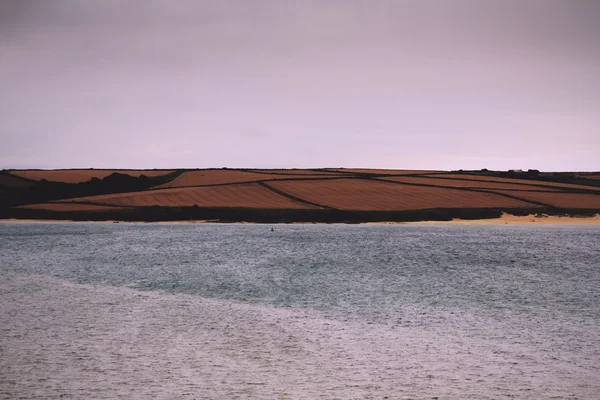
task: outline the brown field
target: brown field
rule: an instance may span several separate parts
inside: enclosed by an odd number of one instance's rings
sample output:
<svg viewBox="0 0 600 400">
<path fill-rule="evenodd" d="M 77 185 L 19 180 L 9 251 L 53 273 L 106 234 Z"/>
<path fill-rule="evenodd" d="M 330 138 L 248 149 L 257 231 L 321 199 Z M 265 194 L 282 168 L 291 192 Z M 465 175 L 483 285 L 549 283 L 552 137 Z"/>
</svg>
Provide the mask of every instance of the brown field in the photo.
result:
<svg viewBox="0 0 600 400">
<path fill-rule="evenodd" d="M 0 174 L 0 186 L 15 188 L 24 188 L 28 187 L 32 185 L 32 183 L 27 181 L 16 178 L 9 175 L 4 174 Z"/>
<path fill-rule="evenodd" d="M 147 206 L 162 206 L 183 207 L 196 205 L 200 207 L 233 207 L 256 208 L 289 209 L 296 209 L 317 208 L 299 203 L 271 191 L 257 184 L 250 183 L 237 185 L 223 186 L 177 188 L 94 196 L 72 199 L 70 201 L 102 203 L 107 205 L 140 207 Z"/>
<path fill-rule="evenodd" d="M 47 203 L 45 204 L 39 204 L 27 205 L 18 207 L 18 208 L 33 209 L 41 210 L 58 211 L 110 211 L 122 209 L 121 207 L 108 206 L 96 205 L 85 204 L 67 203 Z"/>
<path fill-rule="evenodd" d="M 394 174 L 398 175 L 413 174 L 426 174 L 440 172 L 435 170 L 404 170 L 382 169 L 358 169 L 348 168 L 350 169 L 342 168 L 327 168 L 326 171 L 336 172 L 340 172 L 364 174 Z"/>
<path fill-rule="evenodd" d="M 305 169 L 289 170 L 273 169 L 240 170 L 232 169 L 187 170 L 172 181 L 153 189 L 144 191 L 91 196 L 54 201 L 49 203 L 19 206 L 24 209 L 75 212 L 111 211 L 129 207 L 163 206 L 168 207 L 209 207 L 277 209 L 319 209 L 318 205 L 344 210 L 369 211 L 398 211 L 453 208 L 493 208 L 510 209 L 543 207 L 530 202 L 535 202 L 554 207 L 567 209 L 574 208 L 600 210 L 600 187 L 521 179 L 451 173 L 441 173 L 437 171 L 357 169 L 332 169 L 313 171 Z M 93 177 L 102 178 L 116 172 L 137 176 L 141 175 L 156 176 L 169 173 L 174 170 L 40 170 L 10 171 L 15 175 L 0 174 L 0 191 L 4 191 L 8 204 L 13 204 L 18 189 L 32 186 L 33 182 L 16 178 L 19 176 L 33 180 L 45 179 L 55 181 L 74 183 L 88 181 Z M 283 193 L 278 194 L 257 183 L 262 180 Z M 352 174 L 381 174 L 375 178 L 361 178 Z M 579 175 L 589 179 L 600 175 L 596 172 Z M 579 193 L 572 189 L 584 189 L 589 192 Z M 426 174 L 426 176 L 405 176 L 410 174 Z M 317 205 L 303 204 L 302 199 Z M 286 197 L 286 193 L 298 200 Z"/>
<path fill-rule="evenodd" d="M 10 171 L 11 174 L 36 181 L 44 179 L 50 181 L 68 183 L 79 183 L 88 181 L 93 178 L 97 178 L 101 179 L 114 173 L 118 173 L 130 175 L 136 177 L 143 175 L 150 177 L 164 175 L 174 171 L 170 170 L 97 170 L 83 169 L 79 170 L 75 169 L 73 170 L 18 170 Z"/>
<path fill-rule="evenodd" d="M 380 210 L 384 211 L 428 209 L 435 208 L 494 208 L 498 207 L 513 208 L 525 207 L 524 208 L 538 207 L 533 204 L 489 193 L 473 192 L 451 189 L 400 185 L 378 181 L 354 179 L 344 180 L 312 181 L 288 181 L 270 182 L 269 185 L 305 200 L 319 204 L 345 210 Z"/>
<path fill-rule="evenodd" d="M 430 177 L 448 178 L 452 178 L 466 180 L 471 180 L 486 181 L 517 184 L 550 186 L 560 188 L 571 189 L 600 190 L 600 187 L 572 184 L 552 182 L 531 180 L 485 176 L 474 175 L 454 174 L 435 174 Z"/>
<path fill-rule="evenodd" d="M 591 194 L 569 193 L 562 193 L 558 192 L 554 193 L 526 192 L 512 192 L 501 190 L 495 190 L 495 192 L 511 194 L 517 197 L 538 202 L 560 208 L 577 208 L 600 209 L 600 195 Z"/>
<path fill-rule="evenodd" d="M 600 174 L 592 174 L 588 175 L 581 175 L 582 178 L 596 180 L 600 180 Z"/>
<path fill-rule="evenodd" d="M 507 183 L 502 183 L 487 181 L 478 181 L 458 180 L 438 178 L 408 177 L 386 177 L 384 178 L 378 178 L 379 180 L 406 183 L 423 184 L 444 186 L 472 188 L 480 188 L 516 190 L 533 190 L 554 191 L 558 191 L 558 189 L 554 189 L 528 185 L 519 185 Z"/>
<path fill-rule="evenodd" d="M 163 185 L 157 186 L 157 188 L 167 188 L 210 185 L 234 183 L 252 182 L 260 180 L 266 180 L 283 179 L 288 177 L 273 174 L 249 172 L 236 170 L 203 170 L 199 171 L 191 171 L 185 172 L 173 180 Z M 305 174 L 296 176 L 299 178 L 306 178 L 311 176 Z M 290 180 L 295 177 L 289 176 Z M 315 174 L 316 177 L 323 177 Z"/>
<path fill-rule="evenodd" d="M 284 175 L 315 176 L 322 176 L 320 175 L 329 176 L 339 176 L 344 174 L 331 171 L 323 170 L 318 170 L 296 169 L 254 169 L 249 171 L 253 173 L 260 173 L 276 175 Z"/>
</svg>

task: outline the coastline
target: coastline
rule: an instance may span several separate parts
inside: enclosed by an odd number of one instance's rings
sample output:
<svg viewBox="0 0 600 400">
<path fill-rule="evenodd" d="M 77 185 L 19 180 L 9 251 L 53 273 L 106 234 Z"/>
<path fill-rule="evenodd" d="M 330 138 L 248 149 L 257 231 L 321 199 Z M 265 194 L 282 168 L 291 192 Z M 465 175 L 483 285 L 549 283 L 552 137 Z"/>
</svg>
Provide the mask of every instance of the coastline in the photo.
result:
<svg viewBox="0 0 600 400">
<path fill-rule="evenodd" d="M 468 220 L 463 220 L 455 218 L 450 221 L 432 221 L 410 222 L 405 222 L 402 224 L 430 224 L 453 225 L 600 225 L 600 213 L 590 217 L 556 216 L 543 214 L 541 217 L 534 214 L 524 216 L 516 216 L 505 213 L 499 218 Z"/>
<path fill-rule="evenodd" d="M 418 225 L 600 225 L 600 214 L 588 217 L 558 216 L 548 215 L 544 214 L 540 216 L 533 214 L 525 216 L 517 216 L 504 213 L 500 218 L 478 219 L 461 219 L 455 218 L 449 221 L 437 221 L 433 220 L 408 222 L 397 222 L 393 221 L 385 222 L 369 222 L 359 223 L 359 225 L 395 225 L 399 224 Z M 92 221 L 78 221 L 66 219 L 62 220 L 58 219 L 22 219 L 11 218 L 7 219 L 0 219 L 0 223 L 103 223 L 126 224 L 161 224 L 178 225 L 201 224 L 250 224 L 254 222 L 221 222 L 213 220 L 193 220 L 171 221 L 122 221 L 116 220 Z M 333 223 L 315 222 L 292 222 L 291 224 L 331 224 Z"/>
</svg>

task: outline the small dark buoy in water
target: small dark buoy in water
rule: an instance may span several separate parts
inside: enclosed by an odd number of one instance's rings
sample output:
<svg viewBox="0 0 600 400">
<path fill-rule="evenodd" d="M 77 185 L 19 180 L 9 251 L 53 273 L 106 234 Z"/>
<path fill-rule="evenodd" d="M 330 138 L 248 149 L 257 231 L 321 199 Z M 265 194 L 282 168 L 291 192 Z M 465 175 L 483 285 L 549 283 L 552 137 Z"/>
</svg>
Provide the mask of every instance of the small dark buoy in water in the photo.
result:
<svg viewBox="0 0 600 400">
<path fill-rule="evenodd" d="M 273 226 L 272 228 L 271 226 L 271 232 L 275 231 L 274 230 Z"/>
</svg>

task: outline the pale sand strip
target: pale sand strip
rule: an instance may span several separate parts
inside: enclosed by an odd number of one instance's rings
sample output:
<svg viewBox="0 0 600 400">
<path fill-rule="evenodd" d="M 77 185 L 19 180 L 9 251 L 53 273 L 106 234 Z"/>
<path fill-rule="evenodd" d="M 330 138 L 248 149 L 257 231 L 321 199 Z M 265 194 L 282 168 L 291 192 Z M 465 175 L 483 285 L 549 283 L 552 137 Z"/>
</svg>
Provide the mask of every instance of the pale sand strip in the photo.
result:
<svg viewBox="0 0 600 400">
<path fill-rule="evenodd" d="M 433 224 L 456 225 L 600 225 L 600 213 L 590 217 L 556 216 L 543 215 L 539 217 L 535 215 L 521 216 L 516 216 L 504 213 L 500 218 L 472 220 L 468 220 L 454 219 L 450 221 L 433 221 L 407 222 L 404 224 Z"/>
<path fill-rule="evenodd" d="M 535 215 L 521 216 L 516 216 L 505 213 L 500 218 L 471 220 L 454 219 L 450 221 L 430 221 L 408 222 L 368 222 L 363 224 L 375 225 L 382 224 L 425 224 L 448 225 L 600 225 L 600 213 L 590 217 L 556 216 L 551 216 L 545 215 L 539 217 Z M 117 221 L 113 220 L 101 221 L 83 221 L 61 220 L 21 219 L 0 219 L 0 223 L 58 223 L 74 222 L 85 223 L 114 223 L 137 224 L 191 224 L 218 223 L 218 221 L 212 220 L 159 221 L 154 222 L 136 221 Z M 318 222 L 296 222 L 292 224 L 322 224 Z M 234 222 L 234 224 L 251 224 L 248 222 Z"/>
</svg>

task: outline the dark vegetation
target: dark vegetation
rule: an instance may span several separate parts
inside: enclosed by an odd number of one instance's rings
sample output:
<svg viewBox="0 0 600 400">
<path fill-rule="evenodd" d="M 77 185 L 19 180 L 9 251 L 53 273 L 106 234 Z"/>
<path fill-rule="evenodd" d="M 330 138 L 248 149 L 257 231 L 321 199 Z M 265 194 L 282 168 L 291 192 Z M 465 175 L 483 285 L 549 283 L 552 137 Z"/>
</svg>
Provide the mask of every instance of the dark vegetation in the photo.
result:
<svg viewBox="0 0 600 400">
<path fill-rule="evenodd" d="M 215 222 L 291 223 L 296 222 L 313 223 L 341 223 L 392 222 L 447 221 L 457 218 L 469 220 L 479 219 L 498 218 L 505 212 L 515 215 L 526 215 L 538 213 L 553 215 L 588 216 L 594 215 L 599 210 L 547 209 L 532 208 L 528 209 L 443 209 L 396 211 L 352 211 L 334 210 L 288 209 L 223 208 L 183 207 L 155 207 L 142 207 L 112 211 L 64 212 L 16 208 L 0 210 L 0 218 L 73 220 L 78 221 L 103 221 L 112 220 L 146 222 L 169 221 L 203 220 Z"/>
<path fill-rule="evenodd" d="M 35 181 L 11 175 L 3 170 L 0 174 L 0 209 L 21 205 L 41 203 L 56 200 L 105 194 L 142 191 L 167 182 L 179 175 L 183 171 L 177 171 L 163 176 L 151 177 L 143 175 L 136 177 L 116 172 L 102 179 L 93 178 L 89 181 L 78 183 L 69 183 L 48 181 L 44 179 Z M 16 185 L 11 181 L 10 186 L 2 184 L 3 180 L 7 181 L 9 179 L 15 180 L 27 183 L 26 185 Z"/>
</svg>

